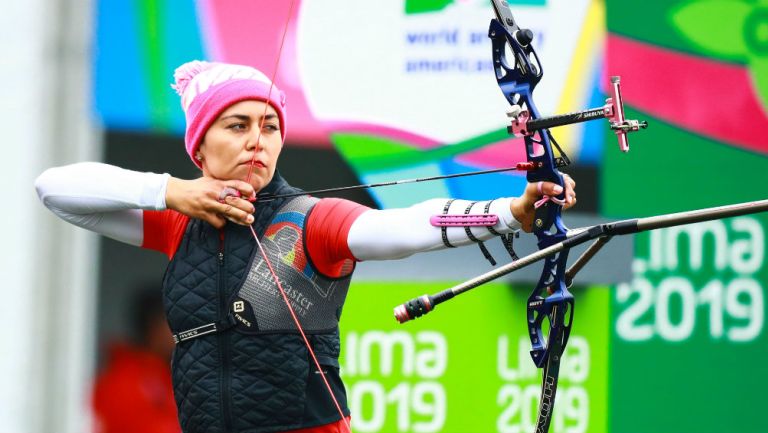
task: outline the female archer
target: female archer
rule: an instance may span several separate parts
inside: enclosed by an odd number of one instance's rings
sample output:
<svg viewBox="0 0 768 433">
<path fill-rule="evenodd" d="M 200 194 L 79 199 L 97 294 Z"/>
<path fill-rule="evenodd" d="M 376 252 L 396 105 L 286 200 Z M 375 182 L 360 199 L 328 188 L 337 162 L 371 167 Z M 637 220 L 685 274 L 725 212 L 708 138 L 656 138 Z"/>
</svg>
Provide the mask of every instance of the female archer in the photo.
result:
<svg viewBox="0 0 768 433">
<path fill-rule="evenodd" d="M 338 370 L 339 343 L 338 322 L 355 265 L 357 261 L 399 259 L 420 252 L 481 242 L 520 229 L 531 231 L 535 202 L 544 197 L 565 196 L 564 209 L 576 204 L 573 180 L 566 176 L 564 188 L 554 183 L 529 184 L 521 197 L 478 202 L 435 198 L 404 209 L 375 210 L 344 199 L 309 197 L 287 183 L 275 169 L 286 135 L 286 105 L 284 95 L 265 75 L 252 67 L 194 61 L 177 68 L 175 86 L 186 115 L 185 150 L 203 173 L 199 179 L 183 180 L 166 174 L 140 173 L 98 163 L 80 163 L 46 170 L 35 182 L 39 197 L 50 210 L 68 222 L 129 244 L 163 252 L 171 259 L 163 280 L 164 307 L 176 344 L 172 362 L 173 387 L 183 432 L 345 432 L 349 430 L 346 395 Z M 457 222 L 465 214 L 483 214 L 487 223 L 481 227 L 459 221 L 448 227 L 435 225 L 433 215 Z"/>
</svg>

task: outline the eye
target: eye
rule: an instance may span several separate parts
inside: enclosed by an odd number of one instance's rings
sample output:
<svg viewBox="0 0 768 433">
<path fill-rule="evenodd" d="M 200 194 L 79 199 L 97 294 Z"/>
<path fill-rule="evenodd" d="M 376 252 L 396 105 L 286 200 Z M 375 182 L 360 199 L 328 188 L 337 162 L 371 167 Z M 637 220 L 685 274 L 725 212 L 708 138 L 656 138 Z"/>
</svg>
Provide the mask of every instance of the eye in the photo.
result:
<svg viewBox="0 0 768 433">
<path fill-rule="evenodd" d="M 247 125 L 245 123 L 241 122 L 237 122 L 229 125 L 225 128 L 235 131 L 243 131 L 247 129 Z"/>
<path fill-rule="evenodd" d="M 268 123 L 263 126 L 263 128 L 266 130 L 270 132 L 276 132 L 280 131 L 279 125 L 276 123 Z"/>
</svg>

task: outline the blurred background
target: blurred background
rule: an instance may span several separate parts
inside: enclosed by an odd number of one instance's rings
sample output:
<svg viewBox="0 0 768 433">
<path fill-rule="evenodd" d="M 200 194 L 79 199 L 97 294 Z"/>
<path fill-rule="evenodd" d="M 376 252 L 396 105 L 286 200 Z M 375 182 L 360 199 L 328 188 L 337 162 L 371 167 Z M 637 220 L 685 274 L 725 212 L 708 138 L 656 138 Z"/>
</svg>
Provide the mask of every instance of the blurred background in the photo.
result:
<svg viewBox="0 0 768 433">
<path fill-rule="evenodd" d="M 199 175 L 183 149 L 184 116 L 172 84 L 174 68 L 187 61 L 201 59 L 252 65 L 271 75 L 288 96 L 287 140 L 278 169 L 295 186 L 312 189 L 505 167 L 525 159 L 521 141 L 507 136 L 507 105 L 493 77 L 487 28 L 493 13 L 487 0 L 250 0 L 219 2 L 212 0 L 31 0 L 5 3 L 0 18 L 0 124 L 4 132 L 6 252 L 0 262 L 3 278 L 0 314 L 0 432 L 177 432 L 167 376 L 168 334 L 158 313 L 158 293 L 166 257 L 103 239 L 58 220 L 40 204 L 32 188 L 35 177 L 48 167 L 83 161 L 101 161 L 134 170 L 164 172 L 186 179 Z M 510 5 L 520 25 L 532 28 L 544 76 L 534 95 L 540 112 L 552 114 L 603 106 L 608 76 L 620 74 L 627 117 L 648 120 L 649 129 L 630 136 L 631 151 L 623 155 L 605 120 L 552 130 L 574 164 L 565 170 L 578 182 L 579 205 L 564 217 L 570 227 L 766 198 L 768 103 L 768 3 L 745 0 L 511 0 Z M 574 329 L 564 358 L 552 432 L 766 432 L 768 420 L 760 415 L 768 376 L 765 323 L 767 215 L 752 215 L 613 240 L 576 280 Z M 541 382 L 530 358 L 524 304 L 541 268 L 535 266 L 468 293 L 421 321 L 397 326 L 391 308 L 418 295 L 436 292 L 491 269 L 476 247 L 469 247 L 392 262 L 361 263 L 342 320 L 342 367 L 353 412 L 353 429 L 360 432 L 533 432 Z M 519 194 L 526 181 L 516 174 L 498 174 L 383 188 L 341 196 L 386 209 L 440 196 L 480 200 Z M 520 255 L 537 249 L 530 235 L 515 241 Z M 490 242 L 491 253 L 502 263 L 508 259 L 500 243 Z"/>
</svg>

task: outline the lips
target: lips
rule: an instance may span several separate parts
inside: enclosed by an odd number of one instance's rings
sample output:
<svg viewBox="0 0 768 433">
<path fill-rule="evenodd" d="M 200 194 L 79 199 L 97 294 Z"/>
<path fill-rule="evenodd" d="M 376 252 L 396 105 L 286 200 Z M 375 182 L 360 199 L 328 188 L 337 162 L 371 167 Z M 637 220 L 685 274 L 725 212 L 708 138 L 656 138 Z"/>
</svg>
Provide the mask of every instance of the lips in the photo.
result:
<svg viewBox="0 0 768 433">
<path fill-rule="evenodd" d="M 242 162 L 238 165 L 244 165 L 248 166 L 252 164 L 256 167 L 261 168 L 265 168 L 266 166 L 266 164 L 261 161 L 257 160 L 255 161 L 249 160 L 247 160 Z"/>
</svg>

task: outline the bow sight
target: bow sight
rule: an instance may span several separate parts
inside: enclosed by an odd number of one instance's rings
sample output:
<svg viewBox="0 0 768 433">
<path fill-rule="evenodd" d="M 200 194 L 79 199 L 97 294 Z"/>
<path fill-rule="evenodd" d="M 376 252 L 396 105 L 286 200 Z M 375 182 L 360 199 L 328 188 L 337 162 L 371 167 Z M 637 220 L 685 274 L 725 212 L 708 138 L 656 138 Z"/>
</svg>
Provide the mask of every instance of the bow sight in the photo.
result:
<svg viewBox="0 0 768 433">
<path fill-rule="evenodd" d="M 514 105 L 507 115 L 513 119 L 507 131 L 512 135 L 521 136 L 530 136 L 536 131 L 584 122 L 601 118 L 608 118 L 611 130 L 616 133 L 620 148 L 624 152 L 629 152 L 627 133 L 647 128 L 648 124 L 644 121 L 625 118 L 620 89 L 620 76 L 611 76 L 610 94 L 604 106 L 561 115 L 532 119 L 529 111 L 523 109 L 518 105 Z"/>
</svg>

